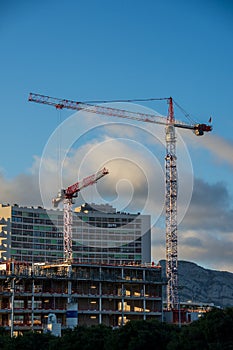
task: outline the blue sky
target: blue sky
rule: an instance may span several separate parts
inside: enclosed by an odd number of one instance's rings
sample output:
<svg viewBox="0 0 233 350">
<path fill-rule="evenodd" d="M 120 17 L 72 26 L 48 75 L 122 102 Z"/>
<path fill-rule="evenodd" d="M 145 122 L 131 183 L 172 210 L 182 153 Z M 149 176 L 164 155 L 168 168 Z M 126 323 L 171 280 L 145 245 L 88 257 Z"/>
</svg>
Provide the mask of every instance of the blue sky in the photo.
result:
<svg viewBox="0 0 233 350">
<path fill-rule="evenodd" d="M 233 150 L 233 121 L 231 108 L 233 89 L 233 6 L 231 1 L 210 0 L 202 1 L 150 1 L 96 1 L 92 0 L 82 1 L 69 0 L 45 1 L 0 1 L 1 63 L 0 67 L 1 121 L 1 133 L 2 149 L 0 161 L 2 196 L 0 202 L 17 202 L 29 205 L 30 200 L 36 202 L 36 195 L 27 185 L 35 174 L 37 161 L 41 158 L 44 147 L 61 120 L 66 120 L 72 113 L 63 110 L 61 118 L 51 107 L 26 102 L 30 91 L 52 96 L 84 101 L 91 100 L 107 100 L 173 96 L 176 101 L 198 121 L 207 122 L 212 115 L 214 128 L 211 136 L 207 135 L 203 141 L 188 134 L 184 135 L 192 162 L 195 187 L 190 209 L 181 224 L 180 258 L 194 261 L 206 267 L 233 270 L 231 253 L 233 248 L 232 209 L 233 188 L 232 184 Z M 161 232 L 155 228 L 153 243 L 155 247 L 153 253 L 155 259 L 162 258 L 163 242 Z M 146 105 L 146 107 L 155 109 L 162 114 L 167 114 L 166 102 Z M 101 137 L 92 133 L 87 142 L 92 138 L 96 144 Z M 220 211 L 222 226 L 218 225 L 214 220 Z M 177 119 L 184 118 L 179 110 L 175 109 Z M 204 215 L 204 211 L 209 219 L 208 226 Z M 112 131 L 108 133 L 106 137 L 112 137 Z M 185 241 L 190 243 L 188 250 Z"/>
</svg>

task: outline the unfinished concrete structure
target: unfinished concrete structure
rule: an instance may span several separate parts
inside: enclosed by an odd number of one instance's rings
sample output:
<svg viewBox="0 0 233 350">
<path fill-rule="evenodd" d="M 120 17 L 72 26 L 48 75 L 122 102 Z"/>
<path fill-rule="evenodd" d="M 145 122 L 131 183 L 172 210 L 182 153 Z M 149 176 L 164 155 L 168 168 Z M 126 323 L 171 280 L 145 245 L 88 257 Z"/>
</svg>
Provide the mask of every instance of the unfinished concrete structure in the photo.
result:
<svg viewBox="0 0 233 350">
<path fill-rule="evenodd" d="M 26 263 L 11 263 L 0 264 L 0 326 L 6 327 L 13 335 L 30 329 L 42 331 L 46 328 L 49 314 L 54 314 L 62 329 L 69 327 L 73 328 L 77 325 L 92 325 L 103 324 L 114 327 L 123 325 L 130 320 L 144 320 L 154 318 L 162 321 L 162 286 L 161 267 L 152 265 L 148 266 L 92 264 L 71 264 L 67 263 L 59 264 L 36 264 L 32 266 Z"/>
</svg>

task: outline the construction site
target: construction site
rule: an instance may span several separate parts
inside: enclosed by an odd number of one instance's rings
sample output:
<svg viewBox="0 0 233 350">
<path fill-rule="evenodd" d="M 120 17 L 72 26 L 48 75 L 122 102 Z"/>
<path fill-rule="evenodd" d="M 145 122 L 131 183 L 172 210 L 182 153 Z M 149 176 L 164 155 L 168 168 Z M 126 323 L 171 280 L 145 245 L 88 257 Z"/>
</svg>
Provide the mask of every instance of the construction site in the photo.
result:
<svg viewBox="0 0 233 350">
<path fill-rule="evenodd" d="M 124 110 L 30 93 L 29 101 L 53 106 L 57 109 L 85 110 L 90 113 L 97 113 L 104 116 L 123 118 L 149 123 L 164 125 L 166 146 L 165 165 L 165 174 L 166 278 L 162 278 L 161 266 L 151 263 L 151 236 L 149 215 L 134 214 L 117 212 L 111 207 L 103 214 L 87 205 L 81 213 L 75 212 L 72 207 L 79 192 L 86 187 L 94 184 L 110 172 L 105 168 L 64 189 L 60 189 L 57 196 L 52 201 L 54 208 L 63 203 L 63 210 L 55 209 L 48 216 L 44 208 L 27 208 L 18 206 L 0 205 L 0 251 L 1 257 L 0 274 L 0 325 L 9 330 L 12 336 L 29 329 L 41 331 L 48 329 L 58 336 L 62 329 L 83 325 L 103 324 L 113 327 L 119 327 L 132 320 L 156 318 L 161 321 L 168 320 L 172 323 L 187 323 L 191 321 L 186 312 L 180 309 L 178 274 L 177 219 L 177 201 L 178 185 L 175 129 L 180 128 L 193 131 L 199 137 L 212 130 L 212 126 L 205 124 L 188 124 L 175 120 L 173 101 L 172 97 L 161 99 L 168 103 L 168 114 L 166 118 L 159 116 L 142 113 L 135 113 Z M 163 291 L 166 287 L 166 311 L 163 310 Z"/>
<path fill-rule="evenodd" d="M 78 325 L 92 325 L 103 324 L 114 327 L 123 325 L 130 320 L 144 320 L 154 318 L 162 321 L 162 293 L 161 266 L 131 266 L 92 264 L 71 263 L 55 264 L 36 264 L 32 265 L 20 263 L 1 264 L 0 289 L 1 306 L 0 317 L 0 324 L 13 332 L 21 332 L 29 329 L 43 331 L 47 328 L 49 314 L 54 314 L 59 325 L 63 329 L 67 327 L 73 328 Z"/>
</svg>

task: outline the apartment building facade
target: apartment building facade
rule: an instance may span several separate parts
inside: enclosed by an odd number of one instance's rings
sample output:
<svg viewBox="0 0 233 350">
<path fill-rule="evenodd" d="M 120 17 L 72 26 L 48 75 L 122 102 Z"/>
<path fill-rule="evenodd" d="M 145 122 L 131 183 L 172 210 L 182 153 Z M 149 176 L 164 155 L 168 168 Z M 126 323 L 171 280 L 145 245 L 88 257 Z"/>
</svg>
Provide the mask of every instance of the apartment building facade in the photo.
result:
<svg viewBox="0 0 233 350">
<path fill-rule="evenodd" d="M 85 205 L 73 211 L 72 239 L 73 253 L 73 260 L 80 262 L 95 263 L 99 262 L 113 264 L 132 263 L 136 264 L 147 263 L 151 262 L 151 244 L 150 215 L 144 215 L 118 212 L 109 205 Z M 63 211 L 58 209 L 54 210 L 47 210 L 41 207 L 34 208 L 0 204 L 0 257 L 1 261 L 6 261 L 10 260 L 19 261 L 23 261 L 31 263 L 40 262 L 46 262 L 50 263 L 62 261 L 64 256 L 63 235 Z"/>
</svg>

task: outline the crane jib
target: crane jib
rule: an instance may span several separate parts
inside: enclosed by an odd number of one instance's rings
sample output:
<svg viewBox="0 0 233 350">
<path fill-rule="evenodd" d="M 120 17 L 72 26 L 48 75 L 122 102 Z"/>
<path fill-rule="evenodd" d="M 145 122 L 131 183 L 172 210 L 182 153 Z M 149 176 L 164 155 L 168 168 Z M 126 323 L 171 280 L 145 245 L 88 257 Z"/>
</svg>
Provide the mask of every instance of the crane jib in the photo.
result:
<svg viewBox="0 0 233 350">
<path fill-rule="evenodd" d="M 90 185 L 92 185 L 97 182 L 100 178 L 108 174 L 110 172 L 105 168 L 104 168 L 95 174 L 93 174 L 74 184 L 68 187 L 65 191 L 65 195 L 69 197 L 71 196 L 72 197 L 75 193 L 80 191 L 81 189 Z"/>
<path fill-rule="evenodd" d="M 196 135 L 201 135 L 212 130 L 212 126 L 204 124 L 188 124 L 174 119 L 174 112 L 172 102 L 172 98 L 168 98 L 169 104 L 169 115 L 167 118 L 163 116 L 159 115 L 155 115 L 146 113 L 136 112 L 116 108 L 102 105 L 97 105 L 83 102 L 57 98 L 52 97 L 34 93 L 30 93 L 28 99 L 30 102 L 34 102 L 48 105 L 53 106 L 58 109 L 62 109 L 64 108 L 81 111 L 80 110 L 95 114 L 128 119 L 135 120 L 143 122 L 164 125 L 173 125 L 177 128 L 189 129 L 194 131 Z"/>
<path fill-rule="evenodd" d="M 67 195 L 71 195 L 79 191 L 83 188 L 88 186 L 89 185 L 93 184 L 96 180 L 95 174 L 92 175 L 85 178 L 80 182 L 78 182 L 72 185 L 67 188 L 66 193 Z"/>
</svg>

